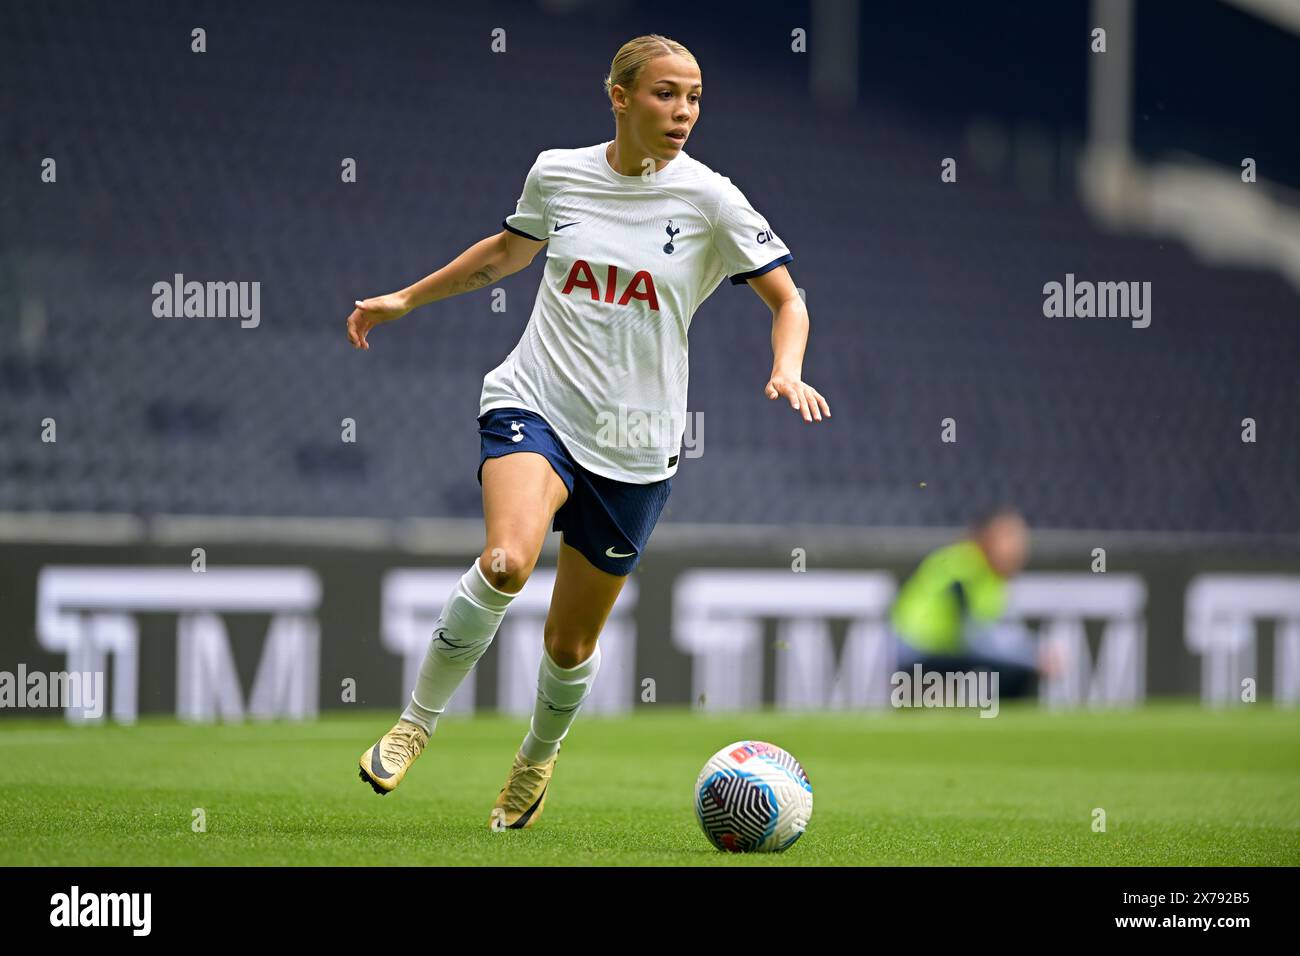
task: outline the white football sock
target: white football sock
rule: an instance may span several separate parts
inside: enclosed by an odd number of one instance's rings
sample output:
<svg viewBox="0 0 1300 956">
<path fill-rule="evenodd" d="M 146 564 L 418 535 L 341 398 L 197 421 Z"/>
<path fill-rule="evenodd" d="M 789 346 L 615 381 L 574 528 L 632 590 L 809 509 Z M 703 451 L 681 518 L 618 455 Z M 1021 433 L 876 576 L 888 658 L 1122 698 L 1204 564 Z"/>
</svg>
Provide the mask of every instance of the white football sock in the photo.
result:
<svg viewBox="0 0 1300 956">
<path fill-rule="evenodd" d="M 411 700 L 401 717 L 418 725 L 431 734 L 439 716 L 446 708 L 452 696 L 490 645 L 508 606 L 516 595 L 498 590 L 487 581 L 476 558 L 474 564 L 461 578 L 440 613 L 413 691 Z"/>
<path fill-rule="evenodd" d="M 601 652 L 598 644 L 590 657 L 573 668 L 561 668 L 553 661 L 544 646 L 539 668 L 538 693 L 528 733 L 521 747 L 524 756 L 533 761 L 545 761 L 554 754 L 576 718 L 581 704 L 590 692 L 600 665 Z"/>
</svg>

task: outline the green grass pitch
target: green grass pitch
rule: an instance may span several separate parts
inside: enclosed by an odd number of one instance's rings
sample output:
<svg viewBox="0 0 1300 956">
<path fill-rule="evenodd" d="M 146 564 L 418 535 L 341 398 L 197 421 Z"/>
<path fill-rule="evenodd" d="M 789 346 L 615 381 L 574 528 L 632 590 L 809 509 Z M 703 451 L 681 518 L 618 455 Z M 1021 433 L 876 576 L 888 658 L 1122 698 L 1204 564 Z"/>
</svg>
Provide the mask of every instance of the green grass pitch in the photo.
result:
<svg viewBox="0 0 1300 956">
<path fill-rule="evenodd" d="M 626 719 L 583 715 L 563 747 L 543 818 L 533 830 L 496 834 L 486 828 L 488 813 L 526 726 L 524 718 L 447 718 L 399 790 L 381 798 L 357 778 L 356 759 L 395 719 L 389 711 L 358 712 L 311 722 L 196 726 L 153 717 L 133 726 L 71 727 L 57 720 L 4 719 L 0 732 L 0 865 L 589 865 L 1300 865 L 1300 718 L 1263 702 L 1223 712 L 1177 702 L 1125 712 L 1051 713 L 1032 706 L 1005 706 L 996 719 L 981 719 L 971 710 L 799 715 L 770 712 L 722 716 L 645 705 Z M 708 755 L 744 737 L 769 740 L 792 751 L 805 764 L 814 788 L 814 814 L 807 834 L 784 855 L 736 856 L 715 852 L 698 829 L 691 804 L 693 781 Z M 1106 832 L 1093 832 L 1093 808 L 1106 811 Z M 196 807 L 206 814 L 206 833 L 191 829 Z"/>
</svg>

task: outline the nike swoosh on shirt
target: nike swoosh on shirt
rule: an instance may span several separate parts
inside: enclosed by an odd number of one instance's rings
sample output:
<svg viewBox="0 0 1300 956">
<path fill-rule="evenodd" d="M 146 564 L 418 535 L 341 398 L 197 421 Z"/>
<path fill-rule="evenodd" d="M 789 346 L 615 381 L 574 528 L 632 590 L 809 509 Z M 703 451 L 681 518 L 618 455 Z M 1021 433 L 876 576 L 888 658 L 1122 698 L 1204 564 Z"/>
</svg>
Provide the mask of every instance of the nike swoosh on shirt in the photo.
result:
<svg viewBox="0 0 1300 956">
<path fill-rule="evenodd" d="M 606 556 L 613 558 L 623 558 L 633 556 L 637 553 L 635 551 L 625 554 L 616 553 L 613 545 L 605 551 Z"/>
<path fill-rule="evenodd" d="M 575 221 L 561 225 L 557 223 L 554 227 L 554 231 L 559 231 L 570 226 L 575 225 L 580 223 L 582 221 Z"/>
</svg>

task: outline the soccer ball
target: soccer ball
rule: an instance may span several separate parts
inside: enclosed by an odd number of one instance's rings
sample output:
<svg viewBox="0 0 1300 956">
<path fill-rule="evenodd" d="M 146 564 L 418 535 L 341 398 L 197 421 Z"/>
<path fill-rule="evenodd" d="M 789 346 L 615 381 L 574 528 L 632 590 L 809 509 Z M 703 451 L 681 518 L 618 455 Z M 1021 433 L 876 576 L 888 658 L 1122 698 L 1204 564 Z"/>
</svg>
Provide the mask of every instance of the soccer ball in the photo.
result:
<svg viewBox="0 0 1300 956">
<path fill-rule="evenodd" d="M 721 749 L 706 762 L 697 780 L 695 792 L 696 816 L 705 834 L 718 849 L 733 852 L 777 852 L 785 850 L 804 833 L 812 813 L 812 787 L 806 772 L 795 758 L 780 747 L 762 741 L 739 741 Z"/>
</svg>

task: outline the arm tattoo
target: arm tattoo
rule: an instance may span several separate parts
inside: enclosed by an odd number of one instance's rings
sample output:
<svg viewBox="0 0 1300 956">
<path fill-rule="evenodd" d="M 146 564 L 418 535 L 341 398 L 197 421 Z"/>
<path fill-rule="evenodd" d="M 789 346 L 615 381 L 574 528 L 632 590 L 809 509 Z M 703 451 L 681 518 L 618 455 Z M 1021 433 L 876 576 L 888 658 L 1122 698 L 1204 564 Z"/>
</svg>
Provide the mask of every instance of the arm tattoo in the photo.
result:
<svg viewBox="0 0 1300 956">
<path fill-rule="evenodd" d="M 462 288 L 468 291 L 481 288 L 492 283 L 499 275 L 498 270 L 494 267 L 489 265 L 475 272 L 464 282 Z"/>
</svg>

